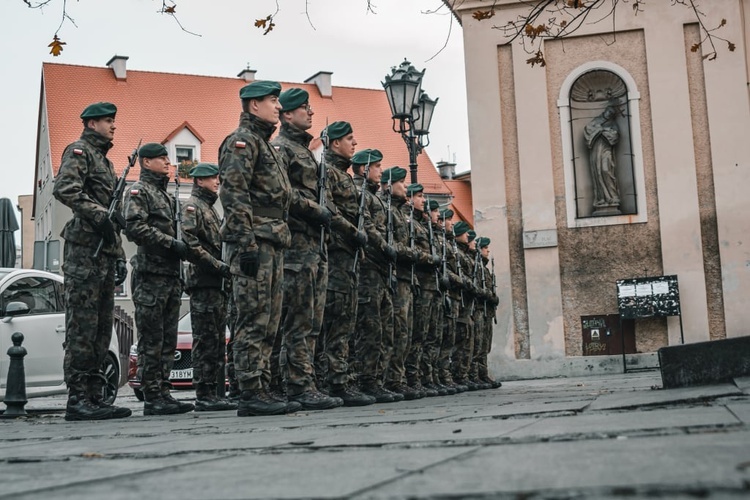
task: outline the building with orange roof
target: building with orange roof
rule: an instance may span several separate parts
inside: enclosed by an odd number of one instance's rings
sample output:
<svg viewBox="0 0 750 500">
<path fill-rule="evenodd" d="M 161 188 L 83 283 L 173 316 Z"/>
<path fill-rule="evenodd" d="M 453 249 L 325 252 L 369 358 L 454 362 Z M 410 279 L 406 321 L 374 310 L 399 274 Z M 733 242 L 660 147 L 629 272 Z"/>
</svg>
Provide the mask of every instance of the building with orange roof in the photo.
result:
<svg viewBox="0 0 750 500">
<path fill-rule="evenodd" d="M 56 201 L 52 195 L 52 187 L 64 148 L 80 137 L 82 126 L 79 117 L 81 110 L 92 102 L 109 101 L 118 106 L 114 145 L 108 154 L 119 176 L 127 163 L 127 158 L 140 140 L 165 144 L 173 163 L 200 161 L 217 163 L 220 142 L 237 126 L 241 109 L 238 94 L 241 87 L 254 80 L 256 71 L 244 68 L 235 78 L 129 70 L 125 56 L 115 56 L 103 67 L 47 63 L 42 65 L 33 210 L 35 240 L 34 267 L 58 272 L 62 263 L 62 244 L 59 233 L 71 214 L 69 209 Z M 408 165 L 408 152 L 400 135 L 393 132 L 390 108 L 383 90 L 332 86 L 331 73 L 321 71 L 302 83 L 282 82 L 282 88 L 299 87 L 308 91 L 314 114 L 311 132 L 315 135 L 330 122 L 345 120 L 351 122 L 360 148 L 379 148 L 384 154 L 384 166 Z M 425 152 L 419 156 L 419 180 L 428 196 L 446 204 L 452 193 Z M 139 178 L 140 169 L 137 164 L 129 171 L 128 180 L 132 182 Z M 186 198 L 190 191 L 189 183 L 184 183 L 181 197 Z M 131 256 L 136 248 L 126 241 L 126 253 Z M 118 294 L 129 303 L 126 285 Z M 310 145 L 320 154 L 322 147 L 319 140 Z"/>
</svg>

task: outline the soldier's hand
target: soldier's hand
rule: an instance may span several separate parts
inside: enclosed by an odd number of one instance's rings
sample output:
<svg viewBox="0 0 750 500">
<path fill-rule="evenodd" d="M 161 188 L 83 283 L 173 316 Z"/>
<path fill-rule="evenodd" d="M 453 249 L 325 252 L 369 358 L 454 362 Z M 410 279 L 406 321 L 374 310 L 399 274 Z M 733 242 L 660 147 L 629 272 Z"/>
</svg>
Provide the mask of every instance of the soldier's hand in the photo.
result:
<svg viewBox="0 0 750 500">
<path fill-rule="evenodd" d="M 240 269 L 242 273 L 249 277 L 254 277 L 257 275 L 259 267 L 259 253 L 257 249 L 256 250 L 248 251 L 239 254 L 238 259 Z"/>
<path fill-rule="evenodd" d="M 384 254 L 387 256 L 390 261 L 395 262 L 397 258 L 397 252 L 394 246 L 392 245 L 386 245 L 385 249 L 384 250 Z"/>
<path fill-rule="evenodd" d="M 117 260 L 115 263 L 115 285 L 118 286 L 125 282 L 128 272 L 125 260 Z"/>
<path fill-rule="evenodd" d="M 360 247 L 364 247 L 366 244 L 368 240 L 367 233 L 363 230 L 357 230 L 354 234 L 354 239 L 356 244 Z"/>
<path fill-rule="evenodd" d="M 317 224 L 322 225 L 320 226 L 330 227 L 331 222 L 332 218 L 332 212 L 326 207 L 320 207 L 322 209 L 313 211 L 312 216 L 312 221 Z"/>
<path fill-rule="evenodd" d="M 225 263 L 221 263 L 219 270 L 220 274 L 225 278 L 231 278 L 230 266 Z"/>
<path fill-rule="evenodd" d="M 449 289 L 450 281 L 448 277 L 446 276 L 441 276 L 439 280 L 439 284 L 441 292 L 442 291 L 446 291 Z"/>
<path fill-rule="evenodd" d="M 185 260 L 189 254 L 189 249 L 187 245 L 181 240 L 173 239 L 170 248 L 181 260 Z"/>
<path fill-rule="evenodd" d="M 109 217 L 104 217 L 100 223 L 96 227 L 97 231 L 101 234 L 104 241 L 107 245 L 111 245 L 116 243 L 116 232 L 113 224 Z"/>
<path fill-rule="evenodd" d="M 431 255 L 430 261 L 431 265 L 436 266 L 438 266 L 442 261 L 441 257 L 437 255 L 433 254 L 434 255 Z"/>
<path fill-rule="evenodd" d="M 410 257 L 411 262 L 415 264 L 418 263 L 419 259 L 419 251 L 415 250 L 417 249 L 412 249 Z"/>
</svg>

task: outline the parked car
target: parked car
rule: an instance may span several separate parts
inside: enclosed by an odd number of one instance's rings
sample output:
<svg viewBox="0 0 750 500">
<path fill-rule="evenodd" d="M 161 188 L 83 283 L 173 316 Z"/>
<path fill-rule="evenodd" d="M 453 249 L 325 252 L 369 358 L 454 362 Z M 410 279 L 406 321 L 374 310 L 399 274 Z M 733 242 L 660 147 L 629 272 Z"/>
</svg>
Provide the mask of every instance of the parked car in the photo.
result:
<svg viewBox="0 0 750 500">
<path fill-rule="evenodd" d="M 193 389 L 192 346 L 192 325 L 189 311 L 180 318 L 178 325 L 178 337 L 175 355 L 174 364 L 170 374 L 170 382 L 175 389 Z M 137 342 L 131 346 L 129 353 L 128 380 L 128 385 L 133 388 L 135 396 L 141 401 L 143 401 L 143 394 L 141 390 L 141 383 L 137 365 Z M 228 329 L 226 331 L 226 341 L 228 342 L 230 338 L 230 333 Z"/>
<path fill-rule="evenodd" d="M 27 397 L 37 397 L 67 393 L 63 372 L 65 328 L 65 303 L 63 278 L 59 275 L 37 270 L 0 268 L 0 354 L 0 401 L 4 400 L 10 358 L 6 355 L 8 348 L 12 346 L 11 335 L 16 331 L 24 334 L 23 346 L 27 351 L 24 361 Z M 110 403 L 114 401 L 118 392 L 120 376 L 119 348 L 118 339 L 113 327 L 112 338 L 102 368 L 107 380 L 104 388 L 103 399 Z"/>
</svg>

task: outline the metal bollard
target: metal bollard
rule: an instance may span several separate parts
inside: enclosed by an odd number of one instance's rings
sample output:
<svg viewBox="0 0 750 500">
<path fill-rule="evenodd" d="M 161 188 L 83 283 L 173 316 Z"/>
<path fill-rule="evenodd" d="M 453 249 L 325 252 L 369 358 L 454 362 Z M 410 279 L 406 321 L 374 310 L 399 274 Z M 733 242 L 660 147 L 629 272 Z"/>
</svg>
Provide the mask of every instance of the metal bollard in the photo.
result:
<svg viewBox="0 0 750 500">
<path fill-rule="evenodd" d="M 28 416 L 23 406 L 27 403 L 25 374 L 23 358 L 27 355 L 27 350 L 21 345 L 24 339 L 23 333 L 16 332 L 11 335 L 13 346 L 8 349 L 7 354 L 11 358 L 8 373 L 6 390 L 4 401 L 7 408 L 1 417 L 6 418 L 13 418 L 21 416 Z"/>
</svg>

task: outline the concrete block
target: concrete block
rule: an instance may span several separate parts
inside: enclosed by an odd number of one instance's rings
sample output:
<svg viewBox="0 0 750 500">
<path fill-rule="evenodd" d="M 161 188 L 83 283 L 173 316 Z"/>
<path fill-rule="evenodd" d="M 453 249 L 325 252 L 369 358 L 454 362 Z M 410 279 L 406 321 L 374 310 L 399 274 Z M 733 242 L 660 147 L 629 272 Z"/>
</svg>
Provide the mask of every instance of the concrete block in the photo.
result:
<svg viewBox="0 0 750 500">
<path fill-rule="evenodd" d="M 670 388 L 685 387 L 710 384 L 721 382 L 729 382 L 735 377 L 750 375 L 750 336 L 664 347 L 658 350 L 662 377 L 662 384 L 665 389 Z"/>
</svg>

